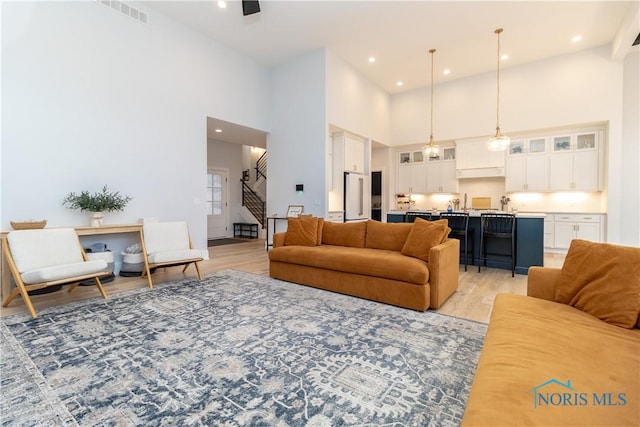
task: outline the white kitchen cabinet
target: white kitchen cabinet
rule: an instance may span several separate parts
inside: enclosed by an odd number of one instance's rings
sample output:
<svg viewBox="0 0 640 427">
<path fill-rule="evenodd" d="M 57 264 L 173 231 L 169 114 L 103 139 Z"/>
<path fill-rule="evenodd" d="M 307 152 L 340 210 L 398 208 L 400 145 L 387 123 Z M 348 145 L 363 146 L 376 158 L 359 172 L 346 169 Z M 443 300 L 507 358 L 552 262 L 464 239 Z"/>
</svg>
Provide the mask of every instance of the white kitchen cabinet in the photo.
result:
<svg viewBox="0 0 640 427">
<path fill-rule="evenodd" d="M 487 140 L 482 140 L 462 140 L 456 141 L 456 175 L 458 179 L 470 178 L 493 177 L 505 177 L 505 151 L 489 151 Z"/>
<path fill-rule="evenodd" d="M 426 193 L 426 169 L 424 163 L 411 163 L 409 164 L 402 164 L 398 166 L 397 193 Z"/>
<path fill-rule="evenodd" d="M 423 151 L 419 149 L 412 150 L 402 151 L 397 153 L 397 176 L 396 187 L 397 193 L 426 193 L 426 171 Z"/>
<path fill-rule="evenodd" d="M 342 211 L 329 211 L 325 219 L 325 221 L 337 223 L 340 223 L 344 222 L 344 212 Z"/>
<path fill-rule="evenodd" d="M 546 145 L 546 138 L 531 138 L 527 140 L 515 140 L 511 142 L 506 161 L 505 187 L 507 192 L 536 191 L 544 191 L 548 189 L 548 183 Z"/>
<path fill-rule="evenodd" d="M 603 164 L 599 150 L 601 131 L 594 131 L 577 134 L 556 136 L 552 138 L 552 148 L 549 157 L 549 191 L 602 191 Z"/>
<path fill-rule="evenodd" d="M 555 227 L 554 220 L 554 214 L 546 214 L 544 221 L 544 248 L 554 248 L 554 225 Z"/>
<path fill-rule="evenodd" d="M 443 156 L 433 159 L 429 158 L 426 163 L 426 193 L 458 193 L 458 181 L 456 173 L 455 152 L 455 147 L 443 147 Z"/>
<path fill-rule="evenodd" d="M 603 231 L 604 222 L 601 214 L 554 214 L 554 248 L 559 249 L 568 249 L 573 239 L 581 239 L 596 242 L 600 242 L 604 240 Z"/>
<path fill-rule="evenodd" d="M 348 134 L 344 132 L 333 133 L 333 157 L 334 167 L 340 172 L 350 172 L 366 174 L 367 168 L 367 160 L 366 145 L 364 139 L 359 138 Z"/>
</svg>

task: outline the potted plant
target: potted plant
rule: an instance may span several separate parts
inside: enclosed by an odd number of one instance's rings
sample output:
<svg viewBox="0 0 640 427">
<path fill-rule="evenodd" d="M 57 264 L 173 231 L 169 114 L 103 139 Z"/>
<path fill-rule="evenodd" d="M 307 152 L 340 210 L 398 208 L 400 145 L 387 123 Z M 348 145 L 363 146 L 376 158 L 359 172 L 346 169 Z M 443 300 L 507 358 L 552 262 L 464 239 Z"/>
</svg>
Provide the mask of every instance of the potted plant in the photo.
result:
<svg viewBox="0 0 640 427">
<path fill-rule="evenodd" d="M 123 211 L 125 206 L 132 198 L 128 196 L 122 195 L 117 191 L 111 192 L 106 185 L 102 189 L 102 191 L 91 194 L 87 191 L 83 191 L 78 194 L 72 192 L 67 195 L 62 204 L 70 209 L 90 212 L 91 218 L 91 226 L 103 226 L 103 212 Z"/>
</svg>

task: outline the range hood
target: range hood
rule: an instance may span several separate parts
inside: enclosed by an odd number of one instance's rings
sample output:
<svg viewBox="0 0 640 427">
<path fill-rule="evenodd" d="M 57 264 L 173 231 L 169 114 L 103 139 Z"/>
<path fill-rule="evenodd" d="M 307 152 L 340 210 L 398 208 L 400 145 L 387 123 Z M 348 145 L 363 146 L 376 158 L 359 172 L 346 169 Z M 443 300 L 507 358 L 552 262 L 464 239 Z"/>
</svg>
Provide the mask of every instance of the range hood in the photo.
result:
<svg viewBox="0 0 640 427">
<path fill-rule="evenodd" d="M 456 171 L 456 177 L 459 179 L 472 178 L 505 177 L 505 168 L 497 166 L 491 166 L 487 167 L 481 167 L 458 169 Z"/>
<path fill-rule="evenodd" d="M 479 140 L 475 139 L 473 140 L 464 140 L 456 141 L 456 175 L 457 179 L 474 178 L 501 177 L 505 177 L 505 151 L 495 152 L 488 150 L 486 139 Z"/>
</svg>

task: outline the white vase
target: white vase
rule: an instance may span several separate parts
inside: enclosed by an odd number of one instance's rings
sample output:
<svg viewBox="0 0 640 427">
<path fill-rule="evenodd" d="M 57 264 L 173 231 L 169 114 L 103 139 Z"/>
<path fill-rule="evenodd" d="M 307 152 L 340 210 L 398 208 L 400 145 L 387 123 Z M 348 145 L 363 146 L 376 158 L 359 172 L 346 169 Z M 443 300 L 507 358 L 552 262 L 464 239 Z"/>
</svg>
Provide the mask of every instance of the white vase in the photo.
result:
<svg viewBox="0 0 640 427">
<path fill-rule="evenodd" d="M 90 215 L 90 225 L 93 227 L 100 227 L 104 225 L 103 220 L 104 215 L 103 212 L 91 212 Z"/>
</svg>

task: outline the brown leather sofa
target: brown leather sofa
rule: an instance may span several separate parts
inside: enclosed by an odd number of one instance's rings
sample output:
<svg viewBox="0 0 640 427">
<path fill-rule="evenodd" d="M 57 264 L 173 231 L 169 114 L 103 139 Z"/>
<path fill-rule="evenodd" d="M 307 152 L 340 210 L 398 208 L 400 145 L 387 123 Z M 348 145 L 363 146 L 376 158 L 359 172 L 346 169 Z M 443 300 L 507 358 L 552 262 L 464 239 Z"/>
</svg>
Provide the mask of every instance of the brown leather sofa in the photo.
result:
<svg viewBox="0 0 640 427">
<path fill-rule="evenodd" d="M 273 234 L 274 248 L 269 252 L 270 264 L 270 277 L 412 309 L 423 311 L 429 307 L 438 309 L 458 287 L 459 265 L 459 240 L 446 238 L 450 229 L 440 223 L 440 234 L 434 232 L 436 225 L 421 220 L 413 224 L 382 223 L 377 221 L 342 223 L 319 222 L 315 236 L 307 236 L 306 244 L 298 244 L 301 240 L 293 238 L 300 230 L 298 223 L 290 220 L 287 232 Z M 314 229 L 310 224 L 307 229 Z"/>
<path fill-rule="evenodd" d="M 500 294 L 496 298 L 486 337 L 461 426 L 640 426 L 640 272 L 640 249 L 574 240 L 562 268 L 533 267 L 529 269 L 527 296 Z M 576 242 L 579 250 L 572 254 Z"/>
</svg>

